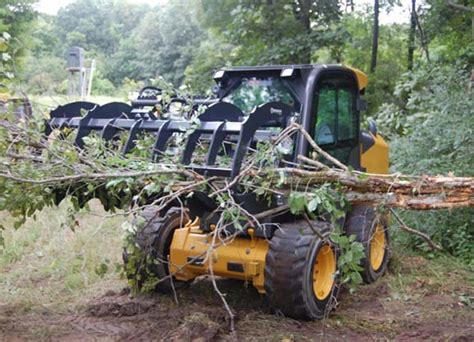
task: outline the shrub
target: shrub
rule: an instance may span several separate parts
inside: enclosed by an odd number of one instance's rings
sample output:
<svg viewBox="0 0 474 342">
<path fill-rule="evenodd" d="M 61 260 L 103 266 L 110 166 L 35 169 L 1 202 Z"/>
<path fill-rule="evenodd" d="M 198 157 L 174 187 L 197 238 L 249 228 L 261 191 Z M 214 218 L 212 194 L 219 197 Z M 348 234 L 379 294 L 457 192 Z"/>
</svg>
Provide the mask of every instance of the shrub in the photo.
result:
<svg viewBox="0 0 474 342">
<path fill-rule="evenodd" d="M 395 95 L 405 106 L 392 105 L 383 107 L 377 118 L 383 132 L 387 130 L 391 139 L 391 149 L 392 171 L 408 174 L 453 174 L 457 176 L 474 176 L 474 155 L 471 150 L 474 145 L 474 91 L 468 87 L 469 70 L 466 65 L 424 67 L 405 75 L 396 87 Z M 474 251 L 474 214 L 472 208 L 441 211 L 423 213 L 417 212 L 403 213 L 406 223 L 427 233 L 446 250 L 453 254 L 471 262 Z M 418 238 L 412 236 L 400 238 L 412 248 L 420 248 L 422 242 Z M 391 110 L 397 114 L 389 116 Z"/>
</svg>

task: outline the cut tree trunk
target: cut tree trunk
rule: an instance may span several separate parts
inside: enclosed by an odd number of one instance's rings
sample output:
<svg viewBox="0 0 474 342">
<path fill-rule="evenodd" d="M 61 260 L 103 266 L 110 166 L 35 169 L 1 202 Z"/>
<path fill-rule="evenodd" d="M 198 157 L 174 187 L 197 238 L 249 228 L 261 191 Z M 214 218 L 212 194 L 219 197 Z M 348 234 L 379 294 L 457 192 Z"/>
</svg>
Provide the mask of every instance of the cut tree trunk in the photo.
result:
<svg viewBox="0 0 474 342">
<path fill-rule="evenodd" d="M 428 176 L 414 177 L 398 175 L 373 175 L 356 172 L 352 173 L 347 171 L 330 170 L 320 171 L 310 171 L 298 168 L 281 169 L 289 178 L 288 182 L 292 184 L 299 184 L 302 189 L 320 184 L 329 183 L 340 184 L 340 191 L 346 192 L 346 198 L 352 203 L 366 202 L 393 207 L 418 210 L 447 209 L 462 207 L 474 207 L 474 178 L 470 177 L 438 176 Z"/>
</svg>

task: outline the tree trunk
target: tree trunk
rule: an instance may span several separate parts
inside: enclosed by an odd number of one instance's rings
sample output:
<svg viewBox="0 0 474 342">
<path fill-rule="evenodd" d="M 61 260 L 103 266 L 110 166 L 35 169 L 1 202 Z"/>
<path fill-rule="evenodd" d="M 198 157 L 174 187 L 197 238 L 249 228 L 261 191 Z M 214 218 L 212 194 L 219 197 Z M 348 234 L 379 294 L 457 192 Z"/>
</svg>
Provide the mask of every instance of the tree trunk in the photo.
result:
<svg viewBox="0 0 474 342">
<path fill-rule="evenodd" d="M 311 1 L 302 1 L 302 5 L 304 4 L 304 6 L 302 6 L 302 14 L 301 20 L 304 26 L 305 31 L 308 37 L 311 33 L 310 12 L 311 5 Z M 305 49 L 302 55 L 302 63 L 305 64 L 310 64 L 311 62 L 311 47 L 309 44 L 305 46 Z"/>
<path fill-rule="evenodd" d="M 374 3 L 374 8 L 373 29 L 373 33 L 372 48 L 371 57 L 370 72 L 374 72 L 377 64 L 378 43 L 379 33 L 379 0 L 375 0 Z"/>
<path fill-rule="evenodd" d="M 428 46 L 428 41 L 420 22 L 416 11 L 415 10 L 414 15 L 415 19 L 418 30 L 420 35 L 420 39 L 422 48 L 425 53 L 426 58 L 429 64 L 430 60 L 430 56 Z"/>
<path fill-rule="evenodd" d="M 409 33 L 408 52 L 408 70 L 412 71 L 413 67 L 413 63 L 415 46 L 415 42 L 416 20 L 416 0 L 411 0 L 412 6 L 411 12 L 410 29 Z"/>
<path fill-rule="evenodd" d="M 308 37 L 311 33 L 311 12 L 312 0 L 301 0 L 293 2 L 293 12 L 296 18 L 302 25 L 305 32 Z M 311 47 L 306 41 L 302 51 L 298 62 L 304 64 L 311 64 Z"/>
<path fill-rule="evenodd" d="M 346 171 L 333 170 L 317 171 L 311 171 L 298 168 L 277 169 L 277 172 L 283 171 L 289 177 L 288 182 L 293 185 L 289 191 L 302 190 L 312 188 L 316 188 L 318 184 L 331 183 L 340 185 L 339 191 L 343 192 L 348 200 L 353 203 L 367 203 L 414 210 L 425 210 L 448 209 L 474 206 L 474 179 L 470 177 L 438 176 L 425 176 L 415 177 L 396 175 L 367 175 L 365 179 L 357 174 L 351 174 Z M 300 189 L 293 184 L 299 184 Z"/>
<path fill-rule="evenodd" d="M 348 8 L 349 9 L 350 9 L 351 14 L 355 9 L 354 4 L 354 0 L 348 0 L 346 1 L 345 10 L 347 12 L 349 12 Z"/>
</svg>

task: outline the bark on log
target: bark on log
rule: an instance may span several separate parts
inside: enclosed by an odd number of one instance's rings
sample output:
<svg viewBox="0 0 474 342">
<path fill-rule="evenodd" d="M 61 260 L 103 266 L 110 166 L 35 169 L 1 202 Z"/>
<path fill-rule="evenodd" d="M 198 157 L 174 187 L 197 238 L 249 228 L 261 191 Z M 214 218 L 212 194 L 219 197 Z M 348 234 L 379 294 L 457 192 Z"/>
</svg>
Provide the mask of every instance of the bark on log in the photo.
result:
<svg viewBox="0 0 474 342">
<path fill-rule="evenodd" d="M 277 170 L 284 172 L 291 180 L 291 184 L 298 184 L 305 189 L 312 185 L 323 184 L 329 182 L 338 184 L 342 186 L 341 191 L 345 192 L 348 200 L 354 203 L 367 202 L 394 207 L 418 210 L 447 209 L 462 207 L 474 207 L 474 178 L 468 177 L 428 176 L 415 177 L 396 175 L 374 175 L 333 170 L 317 171 L 310 171 L 298 168 L 284 168 Z"/>
</svg>

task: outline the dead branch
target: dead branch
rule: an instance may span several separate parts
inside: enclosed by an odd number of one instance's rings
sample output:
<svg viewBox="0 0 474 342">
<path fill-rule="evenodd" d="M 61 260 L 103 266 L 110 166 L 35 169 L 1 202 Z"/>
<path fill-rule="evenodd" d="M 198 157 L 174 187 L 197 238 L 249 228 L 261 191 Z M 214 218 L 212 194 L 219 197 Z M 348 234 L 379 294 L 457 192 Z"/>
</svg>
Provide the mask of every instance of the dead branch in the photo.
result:
<svg viewBox="0 0 474 342">
<path fill-rule="evenodd" d="M 314 150 L 320 155 L 324 157 L 324 158 L 343 170 L 348 170 L 348 167 L 335 158 L 330 155 L 330 154 L 326 152 L 319 146 L 316 143 L 312 138 L 308 132 L 300 125 L 296 123 L 293 123 L 290 127 L 292 126 L 300 132 L 309 143 Z"/>
<path fill-rule="evenodd" d="M 447 3 L 448 5 L 452 7 L 460 10 L 469 12 L 474 13 L 474 8 L 473 8 L 459 4 L 453 2 L 448 0 Z"/>
<path fill-rule="evenodd" d="M 0 179 L 3 178 L 11 180 L 18 183 L 27 183 L 39 185 L 45 185 L 52 184 L 78 182 L 87 181 L 104 180 L 120 178 L 126 178 L 128 177 L 133 178 L 137 177 L 141 178 L 165 174 L 174 174 L 179 173 L 179 170 L 173 169 L 167 170 L 162 168 L 155 171 L 141 171 L 133 172 L 111 173 L 88 173 L 78 174 L 60 177 L 55 177 L 42 179 L 36 180 L 38 179 L 23 178 L 3 173 L 0 173 Z M 187 171 L 182 170 L 183 175 L 189 175 L 191 174 Z"/>
<path fill-rule="evenodd" d="M 400 225 L 400 229 L 409 233 L 412 234 L 416 235 L 422 238 L 430 247 L 433 250 L 441 251 L 442 247 L 438 245 L 433 241 L 432 241 L 430 237 L 424 233 L 414 229 L 407 226 L 396 212 L 392 209 L 390 209 L 391 212 Z"/>
</svg>

